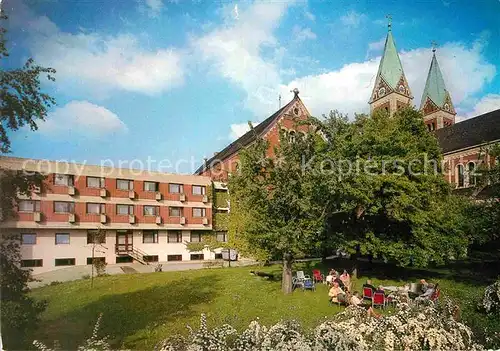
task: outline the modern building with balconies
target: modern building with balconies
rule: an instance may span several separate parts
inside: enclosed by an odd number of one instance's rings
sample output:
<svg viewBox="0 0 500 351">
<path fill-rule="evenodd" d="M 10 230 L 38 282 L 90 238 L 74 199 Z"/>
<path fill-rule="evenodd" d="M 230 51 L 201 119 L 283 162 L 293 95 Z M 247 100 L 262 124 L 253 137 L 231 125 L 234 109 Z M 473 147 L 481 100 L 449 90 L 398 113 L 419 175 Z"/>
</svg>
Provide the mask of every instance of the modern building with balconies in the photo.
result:
<svg viewBox="0 0 500 351">
<path fill-rule="evenodd" d="M 143 263 L 215 259 L 218 254 L 206 250 L 199 252 L 189 252 L 186 248 L 186 242 L 201 242 L 203 235 L 212 234 L 212 183 L 209 177 L 166 173 L 41 160 L 0 157 L 0 168 L 30 172 L 37 172 L 45 176 L 42 186 L 34 190 L 30 196 L 19 196 L 16 218 L 3 221 L 0 225 L 4 234 L 18 234 L 21 240 L 22 266 L 32 268 L 35 274 L 67 266 L 92 264 L 93 230 L 105 230 L 105 238 L 94 254 L 94 258 L 110 263 L 139 262 Z"/>
</svg>

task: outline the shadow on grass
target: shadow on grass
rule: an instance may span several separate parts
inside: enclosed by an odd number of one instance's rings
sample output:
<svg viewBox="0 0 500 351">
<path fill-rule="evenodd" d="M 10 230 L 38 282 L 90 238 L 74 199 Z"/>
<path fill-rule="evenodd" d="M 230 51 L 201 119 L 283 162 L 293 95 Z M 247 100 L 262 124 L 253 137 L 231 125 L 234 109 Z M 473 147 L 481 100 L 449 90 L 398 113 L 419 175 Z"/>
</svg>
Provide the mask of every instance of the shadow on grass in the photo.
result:
<svg viewBox="0 0 500 351">
<path fill-rule="evenodd" d="M 75 349 L 84 342 L 86 338 L 91 336 L 93 328 L 100 313 L 103 314 L 99 335 L 110 335 L 109 340 L 113 347 L 121 347 L 125 338 L 145 329 L 152 329 L 167 322 L 180 318 L 186 318 L 199 313 L 192 310 L 195 306 L 208 303 L 213 300 L 217 293 L 216 283 L 218 279 L 216 275 L 212 274 L 187 280 L 179 280 L 137 291 L 114 295 L 107 295 L 98 300 L 73 311 L 57 319 L 44 322 L 42 327 L 44 335 L 48 340 L 58 340 L 63 349 Z M 134 343 L 141 340 L 138 338 L 134 338 Z"/>
</svg>

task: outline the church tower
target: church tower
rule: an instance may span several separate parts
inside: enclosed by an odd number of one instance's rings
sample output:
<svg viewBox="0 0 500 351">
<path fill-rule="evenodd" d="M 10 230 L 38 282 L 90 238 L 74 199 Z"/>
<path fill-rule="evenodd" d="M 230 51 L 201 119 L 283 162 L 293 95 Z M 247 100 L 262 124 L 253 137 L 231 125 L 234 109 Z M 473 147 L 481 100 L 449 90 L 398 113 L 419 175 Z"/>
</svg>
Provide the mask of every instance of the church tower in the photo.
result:
<svg viewBox="0 0 500 351">
<path fill-rule="evenodd" d="M 371 113 L 379 109 L 383 109 L 389 112 L 391 116 L 400 108 L 410 105 L 413 98 L 406 79 L 396 47 L 392 34 L 391 25 L 389 21 L 387 38 L 385 42 L 384 51 L 380 62 L 379 67 L 370 101 L 369 101 Z"/>
<path fill-rule="evenodd" d="M 446 89 L 444 81 L 435 53 L 436 49 L 433 47 L 433 54 L 430 67 L 427 78 L 425 88 L 423 92 L 420 109 L 424 116 L 424 121 L 430 131 L 449 126 L 455 123 L 455 117 L 456 113 L 453 106 L 450 94 Z"/>
</svg>

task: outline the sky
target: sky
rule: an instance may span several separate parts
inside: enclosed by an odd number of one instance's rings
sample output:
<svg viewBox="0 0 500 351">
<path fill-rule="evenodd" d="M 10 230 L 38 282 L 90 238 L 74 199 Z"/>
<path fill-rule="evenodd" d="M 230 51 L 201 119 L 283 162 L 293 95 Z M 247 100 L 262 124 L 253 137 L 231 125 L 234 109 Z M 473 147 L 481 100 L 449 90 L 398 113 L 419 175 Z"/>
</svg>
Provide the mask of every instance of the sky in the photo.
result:
<svg viewBox="0 0 500 351">
<path fill-rule="evenodd" d="M 431 41 L 438 42 L 437 57 L 457 112 L 458 121 L 500 108 L 500 0 L 455 1 L 451 0 L 402 1 L 346 0 L 301 1 L 117 0 L 3 0 L 2 9 L 9 17 L 6 22 L 9 57 L 1 65 L 6 68 L 20 67 L 30 56 L 40 65 L 57 69 L 56 82 L 42 81 L 43 89 L 58 101 L 36 132 L 24 128 L 11 134 L 13 156 L 59 160 L 137 168 L 148 168 L 167 172 L 192 173 L 201 163 L 245 132 L 249 122 L 259 123 L 279 108 L 293 98 L 291 90 L 298 87 L 302 99 L 312 115 L 319 117 L 335 109 L 353 116 L 355 112 L 369 112 L 368 103 L 387 32 L 387 13 L 392 15 L 392 32 L 415 103 L 418 107 L 432 56 Z"/>
</svg>

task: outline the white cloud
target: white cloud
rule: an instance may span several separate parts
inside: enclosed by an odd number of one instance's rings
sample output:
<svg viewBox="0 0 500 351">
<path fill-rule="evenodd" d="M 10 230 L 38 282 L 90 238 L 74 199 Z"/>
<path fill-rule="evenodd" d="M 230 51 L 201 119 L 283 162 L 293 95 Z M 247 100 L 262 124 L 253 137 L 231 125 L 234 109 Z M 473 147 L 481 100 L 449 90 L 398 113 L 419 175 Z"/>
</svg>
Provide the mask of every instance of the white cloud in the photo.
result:
<svg viewBox="0 0 500 351">
<path fill-rule="evenodd" d="M 478 116 L 485 113 L 500 109 L 500 94 L 488 94 L 480 99 L 471 110 L 464 115 L 457 114 L 456 119 L 456 123 L 466 119 Z"/>
<path fill-rule="evenodd" d="M 183 75 L 182 54 L 179 50 L 169 49 L 148 50 L 142 47 L 141 42 L 135 35 L 121 34 L 113 36 L 92 32 L 81 31 L 75 34 L 62 31 L 46 16 L 37 17 L 21 2 L 13 2 L 19 11 L 12 10 L 13 23 L 23 27 L 29 33 L 29 49 L 37 63 L 44 66 L 55 67 L 57 71 L 57 82 L 71 84 L 72 89 L 84 88 L 97 96 L 104 94 L 111 90 L 122 90 L 150 94 L 160 93 L 183 83 Z"/>
<path fill-rule="evenodd" d="M 145 4 L 147 8 L 147 12 L 150 17 L 154 18 L 158 16 L 160 14 L 163 7 L 163 3 L 162 0 L 145 0 Z"/>
<path fill-rule="evenodd" d="M 355 28 L 359 26 L 362 21 L 366 18 L 366 15 L 352 11 L 351 11 L 345 15 L 341 16 L 340 19 L 341 23 L 346 26 Z"/>
<path fill-rule="evenodd" d="M 247 123 L 233 124 L 231 124 L 230 129 L 229 139 L 231 140 L 235 140 L 243 135 L 250 130 L 250 128 L 248 122 Z M 253 127 L 257 126 L 260 122 L 251 122 L 253 126 Z"/>
<path fill-rule="evenodd" d="M 61 107 L 56 108 L 53 112 L 49 113 L 45 122 L 39 124 L 39 131 L 43 134 L 64 137 L 66 140 L 70 136 L 82 136 L 90 138 L 100 138 L 106 136 L 117 134 L 126 133 L 128 130 L 127 126 L 121 121 L 117 115 L 104 107 L 93 104 L 87 101 L 80 101 L 74 100 Z"/>
<path fill-rule="evenodd" d="M 337 70 L 318 75 L 314 75 L 298 78 L 281 87 L 282 94 L 295 87 L 299 88 L 302 97 L 312 114 L 318 116 L 332 109 L 337 109 L 351 115 L 355 112 L 369 112 L 368 102 L 374 82 L 380 59 L 377 57 L 361 63 L 354 63 L 348 64 Z M 481 45 L 474 45 L 470 48 L 458 43 L 447 43 L 437 51 L 438 60 L 444 76 L 445 82 L 450 92 L 455 105 L 459 107 L 462 102 L 480 92 L 484 85 L 492 80 L 496 71 L 495 66 L 484 61 L 481 50 Z M 419 106 L 432 55 L 430 48 L 417 48 L 400 54 L 404 70 L 414 97 L 413 104 Z"/>
<path fill-rule="evenodd" d="M 304 16 L 309 20 L 314 22 L 316 17 L 315 16 L 315 15 L 310 12 L 306 10 L 304 13 Z"/>
<path fill-rule="evenodd" d="M 315 40 L 317 37 L 315 33 L 309 28 L 300 28 L 302 27 L 296 25 L 295 27 L 294 25 L 292 32 L 293 32 L 294 40 L 299 43 L 308 40 Z"/>
<path fill-rule="evenodd" d="M 384 37 L 381 38 L 381 39 L 375 42 L 370 42 L 368 45 L 368 50 L 366 56 L 367 59 L 373 53 L 381 54 L 382 51 L 384 47 L 386 38 Z"/>
<path fill-rule="evenodd" d="M 239 19 L 235 22 L 233 17 L 229 16 L 224 24 L 203 36 L 193 39 L 192 44 L 196 54 L 206 61 L 211 63 L 211 68 L 243 89 L 247 95 L 245 106 L 250 109 L 257 115 L 263 117 L 275 108 L 277 96 L 277 88 L 280 82 L 279 69 L 271 59 L 265 59 L 261 53 L 264 48 L 275 49 L 279 46 L 276 39 L 273 35 L 273 31 L 278 25 L 281 18 L 290 4 L 284 1 L 266 3 L 256 2 L 244 8 L 239 6 Z M 227 4 L 226 12 L 230 13 L 234 9 Z"/>
</svg>

